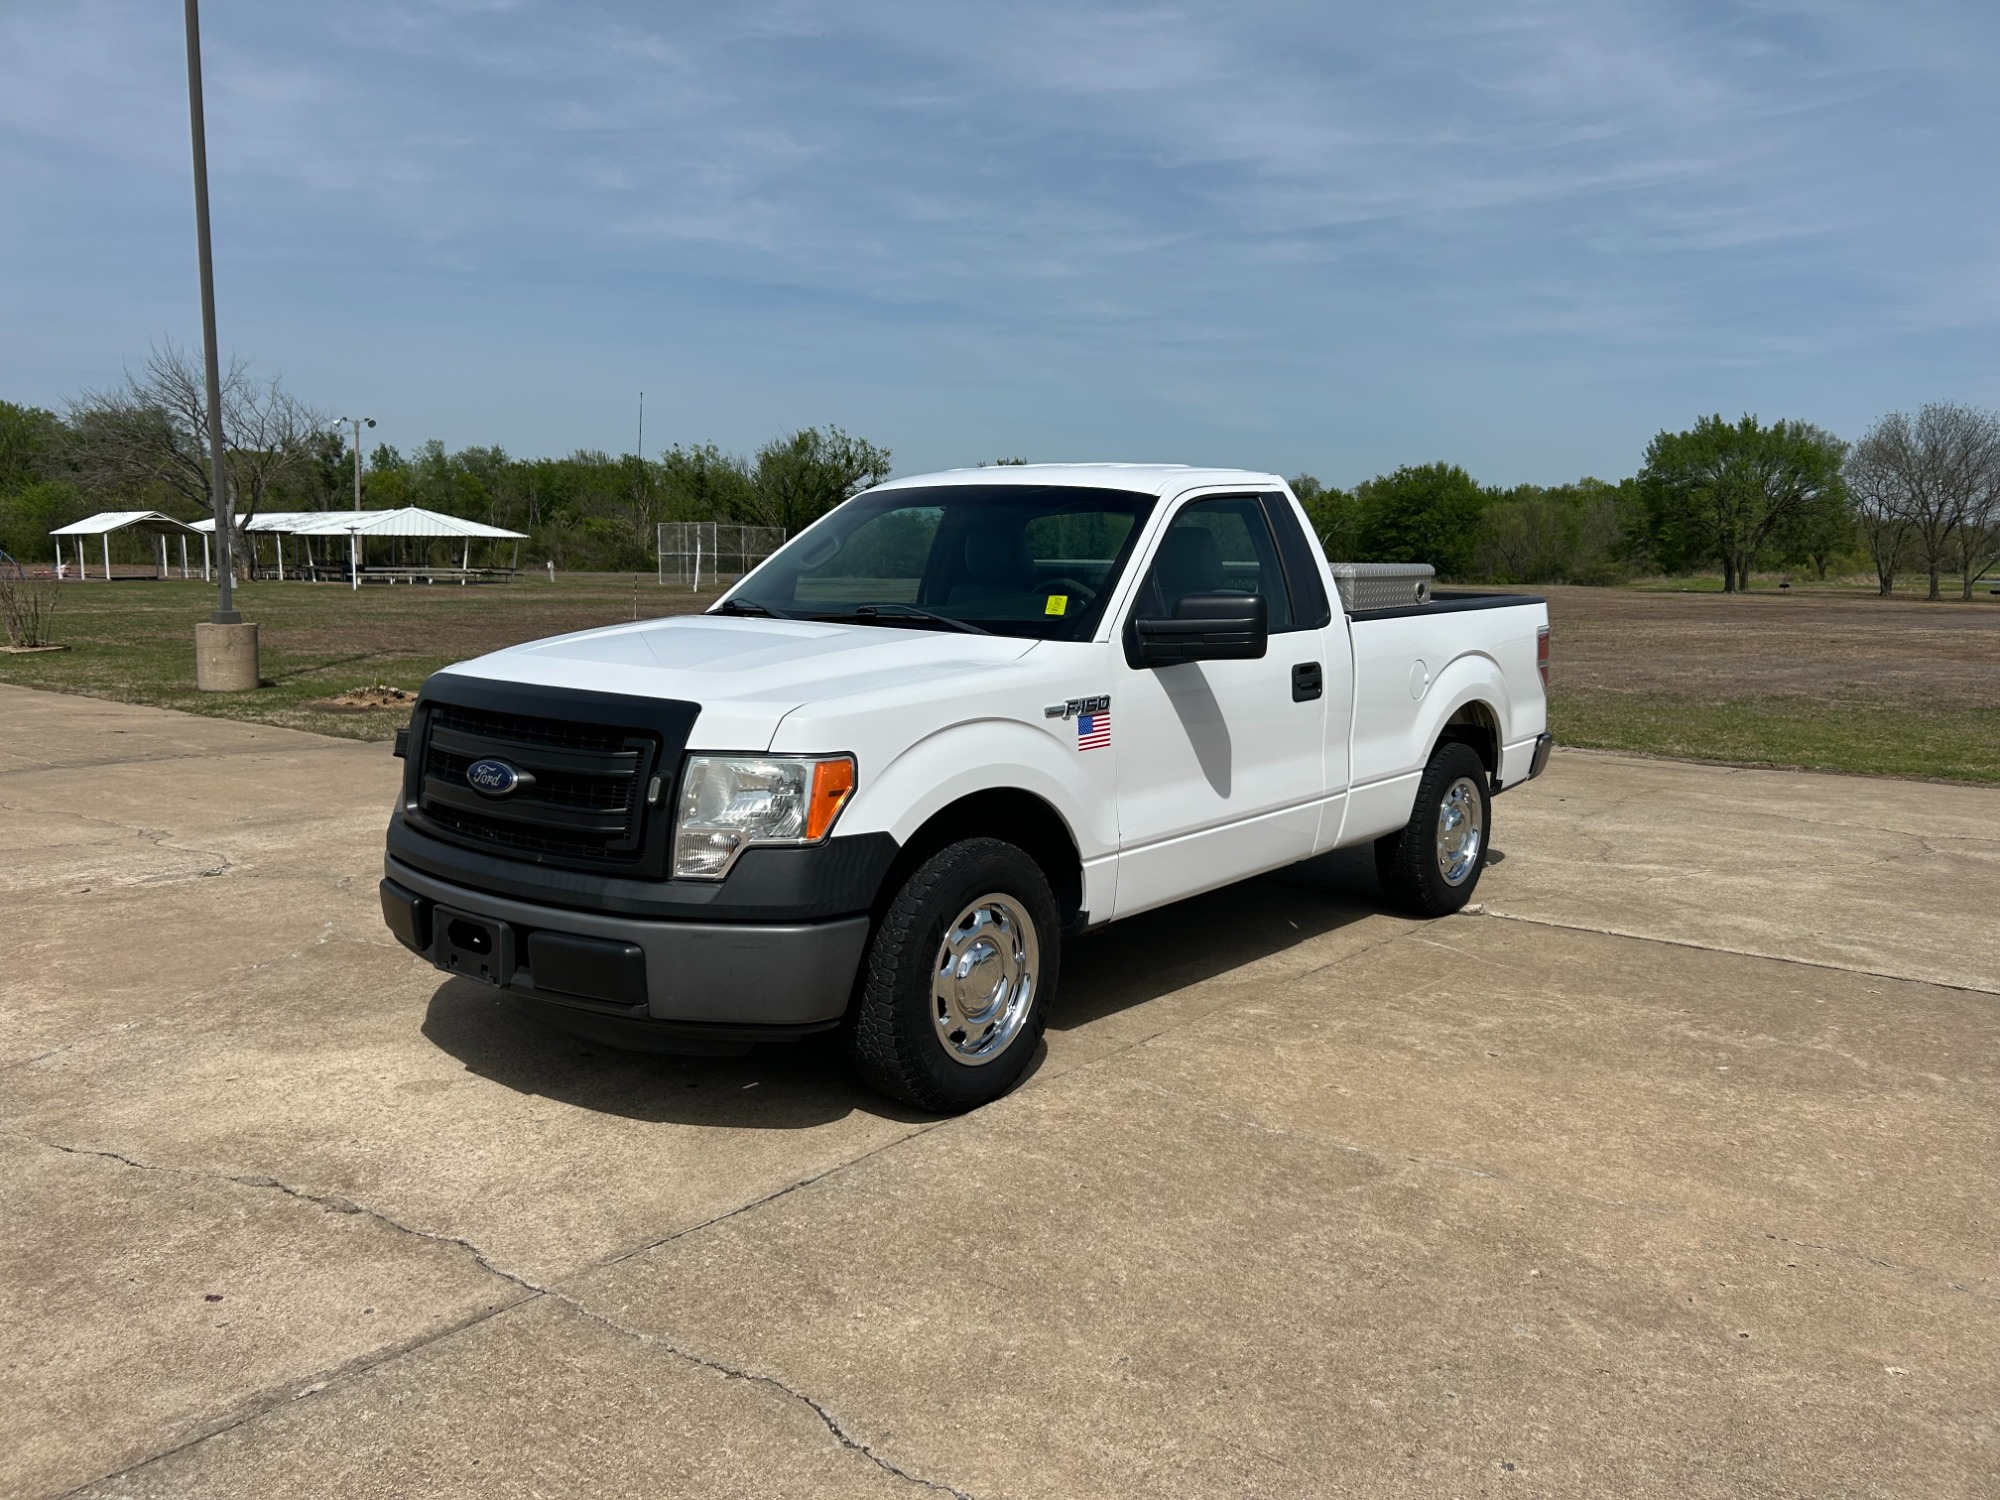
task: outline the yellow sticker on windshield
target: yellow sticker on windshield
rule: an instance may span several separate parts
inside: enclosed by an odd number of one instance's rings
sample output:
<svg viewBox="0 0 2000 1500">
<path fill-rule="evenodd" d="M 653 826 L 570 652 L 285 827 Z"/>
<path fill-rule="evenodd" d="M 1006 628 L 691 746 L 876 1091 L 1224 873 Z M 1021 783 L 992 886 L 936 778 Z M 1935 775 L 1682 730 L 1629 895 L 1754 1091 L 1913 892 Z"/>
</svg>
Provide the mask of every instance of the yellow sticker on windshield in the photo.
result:
<svg viewBox="0 0 2000 1500">
<path fill-rule="evenodd" d="M 1047 596 L 1045 614 L 1051 616 L 1060 616 L 1066 613 L 1068 599 L 1066 595 L 1054 594 Z"/>
</svg>

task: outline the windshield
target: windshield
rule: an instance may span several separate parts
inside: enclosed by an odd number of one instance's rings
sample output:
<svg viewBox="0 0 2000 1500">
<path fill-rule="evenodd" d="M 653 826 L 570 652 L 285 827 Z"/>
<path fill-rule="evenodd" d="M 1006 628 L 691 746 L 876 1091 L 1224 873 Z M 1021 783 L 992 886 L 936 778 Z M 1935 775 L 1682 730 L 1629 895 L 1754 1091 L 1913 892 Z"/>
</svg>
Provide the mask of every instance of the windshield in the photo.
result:
<svg viewBox="0 0 2000 1500">
<path fill-rule="evenodd" d="M 1132 492 L 1071 486 L 971 484 L 884 490 L 851 499 L 781 551 L 718 608 L 906 628 L 961 629 L 1050 640 L 1088 640 L 1098 622 L 1155 498 Z"/>
</svg>

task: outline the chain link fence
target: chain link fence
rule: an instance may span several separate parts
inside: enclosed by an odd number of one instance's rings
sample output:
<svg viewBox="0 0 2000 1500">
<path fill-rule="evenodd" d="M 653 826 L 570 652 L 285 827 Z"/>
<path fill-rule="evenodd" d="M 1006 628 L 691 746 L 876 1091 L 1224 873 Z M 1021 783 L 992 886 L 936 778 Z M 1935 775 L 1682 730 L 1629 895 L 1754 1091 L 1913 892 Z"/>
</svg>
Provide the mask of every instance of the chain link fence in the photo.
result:
<svg viewBox="0 0 2000 1500">
<path fill-rule="evenodd" d="M 785 540 L 784 529 L 709 522 L 659 523 L 658 528 L 659 583 L 694 590 L 724 586 L 737 580 L 772 554 Z"/>
</svg>

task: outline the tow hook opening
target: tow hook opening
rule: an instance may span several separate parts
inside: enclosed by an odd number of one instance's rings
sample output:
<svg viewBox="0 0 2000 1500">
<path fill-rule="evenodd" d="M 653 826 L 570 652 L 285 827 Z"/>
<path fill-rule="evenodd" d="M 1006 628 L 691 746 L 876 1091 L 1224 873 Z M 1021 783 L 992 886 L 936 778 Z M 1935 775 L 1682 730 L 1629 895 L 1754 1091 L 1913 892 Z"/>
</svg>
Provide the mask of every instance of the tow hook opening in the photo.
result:
<svg viewBox="0 0 2000 1500">
<path fill-rule="evenodd" d="M 491 954 L 493 947 L 493 941 L 491 931 L 481 926 L 461 919 L 453 919 L 447 926 L 447 939 L 453 947 L 483 956 Z"/>
</svg>

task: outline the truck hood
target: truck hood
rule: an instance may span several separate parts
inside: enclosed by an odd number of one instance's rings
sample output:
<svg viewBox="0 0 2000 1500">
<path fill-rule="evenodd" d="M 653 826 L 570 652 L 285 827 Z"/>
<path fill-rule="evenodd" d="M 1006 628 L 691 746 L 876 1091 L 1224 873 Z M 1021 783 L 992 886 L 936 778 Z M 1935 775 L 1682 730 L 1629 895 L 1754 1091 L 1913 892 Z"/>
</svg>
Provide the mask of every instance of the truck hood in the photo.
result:
<svg viewBox="0 0 2000 1500">
<path fill-rule="evenodd" d="M 766 749 L 783 717 L 802 705 L 895 687 L 921 697 L 926 684 L 1019 661 L 1038 641 L 889 625 L 852 625 L 717 615 L 689 615 L 597 629 L 515 646 L 447 668 L 440 675 L 686 701 L 701 705 L 690 748 Z"/>
</svg>

